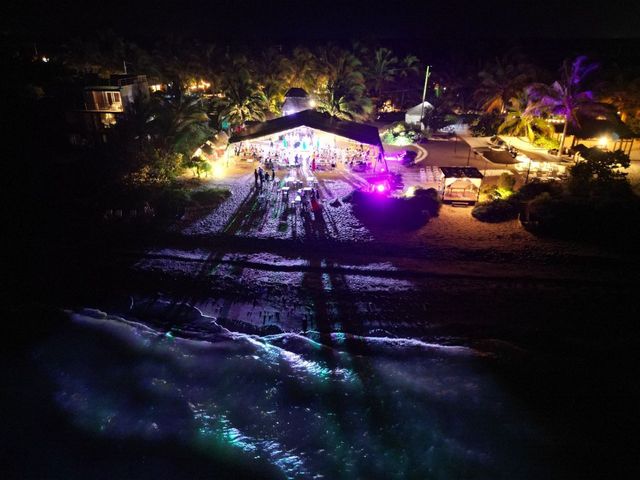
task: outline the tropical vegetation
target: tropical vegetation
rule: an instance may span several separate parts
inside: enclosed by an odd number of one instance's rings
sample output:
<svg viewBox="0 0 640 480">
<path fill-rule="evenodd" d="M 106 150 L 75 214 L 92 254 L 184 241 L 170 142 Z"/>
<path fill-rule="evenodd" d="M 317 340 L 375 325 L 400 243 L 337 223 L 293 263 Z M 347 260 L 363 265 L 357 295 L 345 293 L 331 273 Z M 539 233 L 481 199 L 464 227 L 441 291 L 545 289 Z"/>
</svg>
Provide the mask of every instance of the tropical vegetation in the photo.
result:
<svg viewBox="0 0 640 480">
<path fill-rule="evenodd" d="M 367 122 L 375 121 L 382 104 L 400 110 L 421 101 L 426 63 L 414 55 L 376 43 L 284 47 L 280 45 L 266 45 L 258 51 L 169 36 L 151 46 L 142 47 L 108 32 L 97 32 L 90 41 L 71 40 L 51 51 L 51 61 L 45 64 L 28 57 L 9 55 L 6 59 L 21 73 L 4 78 L 9 86 L 22 85 L 10 99 L 25 115 L 47 123 L 47 128 L 30 127 L 24 131 L 25 143 L 37 133 L 48 148 L 41 150 L 50 156 L 64 135 L 59 121 L 59 111 L 74 107 L 76 100 L 70 92 L 82 92 L 82 85 L 103 81 L 111 74 L 126 71 L 145 74 L 158 91 L 139 105 L 113 129 L 113 143 L 81 155 L 92 158 L 82 168 L 95 164 L 100 180 L 132 185 L 173 185 L 183 169 L 188 168 L 197 176 L 207 176 L 208 163 L 192 153 L 207 139 L 224 138 L 252 122 L 279 116 L 288 88 L 304 88 L 315 102 L 315 108 L 337 118 Z M 604 63 L 596 65 L 583 56 L 564 62 L 558 76 L 543 70 L 519 51 L 513 50 L 491 59 L 455 57 L 433 66 L 426 98 L 434 107 L 425 121 L 433 131 L 457 122 L 468 123 L 475 135 L 489 136 L 500 133 L 522 137 L 542 147 L 563 149 L 570 127 L 579 127 L 583 119 L 617 116 L 636 130 L 640 125 L 640 70 Z M 576 165 L 565 193 L 576 196 L 578 191 L 595 192 L 623 186 L 624 182 L 603 181 L 603 171 L 617 171 L 608 164 L 625 165 L 624 158 L 599 158 L 595 152 L 585 152 L 592 162 Z M 421 136 L 398 123 L 382 134 L 389 143 L 415 142 Z M 549 120 L 565 121 L 559 140 Z M 509 202 L 522 197 L 519 192 L 508 197 Z M 501 192 L 500 200 L 508 200 Z"/>
</svg>

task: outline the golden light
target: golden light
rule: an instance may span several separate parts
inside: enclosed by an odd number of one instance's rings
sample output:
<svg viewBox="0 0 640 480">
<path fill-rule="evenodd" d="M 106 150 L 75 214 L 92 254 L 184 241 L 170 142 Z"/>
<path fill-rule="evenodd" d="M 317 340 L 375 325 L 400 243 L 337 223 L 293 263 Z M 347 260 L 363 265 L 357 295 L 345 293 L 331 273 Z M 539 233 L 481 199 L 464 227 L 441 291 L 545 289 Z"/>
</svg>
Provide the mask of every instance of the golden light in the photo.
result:
<svg viewBox="0 0 640 480">
<path fill-rule="evenodd" d="M 415 194 L 415 187 L 413 186 L 409 186 L 411 187 L 408 187 L 405 193 L 405 197 L 413 197 Z"/>
<path fill-rule="evenodd" d="M 311 99 L 309 103 L 309 104 L 312 108 L 316 106 L 316 104 L 315 100 Z"/>
<path fill-rule="evenodd" d="M 43 61 L 41 62 L 47 63 L 49 62 L 49 58 L 45 56 L 42 56 L 41 60 Z"/>
<path fill-rule="evenodd" d="M 215 162 L 212 166 L 212 176 L 215 178 L 221 178 L 225 176 L 225 166 L 218 162 Z"/>
<path fill-rule="evenodd" d="M 159 91 L 162 90 L 162 84 L 153 84 L 155 85 L 150 85 L 150 88 L 151 92 L 155 92 L 154 93 Z"/>
<path fill-rule="evenodd" d="M 604 148 L 606 147 L 608 142 L 608 138 L 605 136 L 603 136 L 599 138 L 597 143 L 600 148 Z"/>
<path fill-rule="evenodd" d="M 397 109 L 390 99 L 387 99 L 383 104 L 379 110 L 381 112 L 385 112 L 385 113 L 398 111 L 397 110 Z"/>
<path fill-rule="evenodd" d="M 198 91 L 196 90 L 204 91 L 210 88 L 211 87 L 211 83 L 204 80 L 203 80 L 196 81 L 191 81 L 188 86 L 188 89 L 192 91 Z"/>
</svg>

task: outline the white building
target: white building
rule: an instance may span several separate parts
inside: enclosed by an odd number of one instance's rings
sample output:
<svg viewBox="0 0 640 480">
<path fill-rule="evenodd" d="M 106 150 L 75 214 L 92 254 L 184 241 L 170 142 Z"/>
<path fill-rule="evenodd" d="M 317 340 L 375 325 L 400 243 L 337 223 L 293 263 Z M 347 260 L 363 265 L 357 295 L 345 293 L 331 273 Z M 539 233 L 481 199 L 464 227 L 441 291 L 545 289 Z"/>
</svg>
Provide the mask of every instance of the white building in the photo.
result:
<svg viewBox="0 0 640 480">
<path fill-rule="evenodd" d="M 410 125 L 416 127 L 423 129 L 425 127 L 421 123 L 421 116 L 423 112 L 426 116 L 432 109 L 433 111 L 433 106 L 429 102 L 425 101 L 423 110 L 423 102 L 407 110 L 405 117 L 405 122 Z"/>
<path fill-rule="evenodd" d="M 312 101 L 305 90 L 301 88 L 290 88 L 285 94 L 285 98 L 282 109 L 283 115 L 284 116 L 290 115 L 295 113 L 313 108 L 314 105 Z"/>
</svg>

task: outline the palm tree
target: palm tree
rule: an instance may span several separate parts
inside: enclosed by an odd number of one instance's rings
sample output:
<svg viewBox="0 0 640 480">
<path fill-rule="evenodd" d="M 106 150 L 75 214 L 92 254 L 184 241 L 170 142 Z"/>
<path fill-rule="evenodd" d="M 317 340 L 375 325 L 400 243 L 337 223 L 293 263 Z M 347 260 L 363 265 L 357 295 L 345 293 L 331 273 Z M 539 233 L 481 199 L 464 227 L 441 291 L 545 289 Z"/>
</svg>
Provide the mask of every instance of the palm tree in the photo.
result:
<svg viewBox="0 0 640 480">
<path fill-rule="evenodd" d="M 265 78 L 261 86 L 261 90 L 267 103 L 267 110 L 274 115 L 280 115 L 283 103 L 284 103 L 284 96 L 285 92 L 283 88 L 283 83 L 276 77 L 270 76 Z"/>
<path fill-rule="evenodd" d="M 366 87 L 364 77 L 361 70 L 363 65 L 358 58 L 350 52 L 335 46 L 331 45 L 318 51 L 318 63 L 327 83 L 321 85 L 321 92 L 319 96 L 318 110 L 323 111 L 342 119 L 362 119 L 373 111 L 371 100 L 366 96 Z"/>
<path fill-rule="evenodd" d="M 330 81 L 325 92 L 320 96 L 317 107 L 319 111 L 324 112 L 341 119 L 351 120 L 362 119 L 372 112 L 373 108 L 372 102 L 365 94 L 365 89 L 363 85 L 344 81 L 336 80 L 338 81 Z"/>
<path fill-rule="evenodd" d="M 536 134 L 541 134 L 549 137 L 553 132 L 552 128 L 546 120 L 533 114 L 528 108 L 529 102 L 525 92 L 520 92 L 520 94 L 510 99 L 505 120 L 498 128 L 498 133 L 504 133 L 515 136 L 526 136 L 531 143 L 535 140 Z"/>
<path fill-rule="evenodd" d="M 353 53 L 331 44 L 326 46 L 318 49 L 316 55 L 316 64 L 317 74 L 326 81 L 324 82 L 320 81 L 319 84 L 320 89 L 325 83 L 334 82 L 339 79 L 347 79 L 352 82 L 364 84 L 363 67 L 362 63 Z"/>
<path fill-rule="evenodd" d="M 621 120 L 626 123 L 634 121 L 640 115 L 640 77 L 637 72 L 631 75 L 627 72 L 623 71 L 617 66 L 613 71 L 609 78 L 599 84 L 597 89 L 602 93 L 598 96 L 602 102 L 613 104 L 616 108 L 620 115 Z"/>
<path fill-rule="evenodd" d="M 212 84 L 211 90 L 216 93 L 220 91 L 222 82 L 222 75 L 219 66 L 223 57 L 223 52 L 216 44 L 205 44 L 201 53 L 201 63 L 202 73 L 205 79 Z"/>
<path fill-rule="evenodd" d="M 405 77 L 412 75 L 416 75 L 421 72 L 420 65 L 420 61 L 418 57 L 412 54 L 408 54 L 402 59 L 400 63 L 401 65 L 400 76 Z"/>
<path fill-rule="evenodd" d="M 265 120 L 265 111 L 267 111 L 269 106 L 268 101 L 265 95 L 261 90 L 251 79 L 249 71 L 244 68 L 240 68 L 235 73 L 227 73 L 224 84 L 224 90 L 225 96 L 217 102 L 220 109 L 220 117 L 225 118 L 233 125 L 241 125 L 250 120 L 256 120 L 261 121 Z"/>
<path fill-rule="evenodd" d="M 386 48 L 379 48 L 375 50 L 373 60 L 368 72 L 368 75 L 372 83 L 371 90 L 375 97 L 379 99 L 386 84 L 393 81 L 396 75 L 397 70 L 398 60 L 393 54 L 392 51 Z"/>
<path fill-rule="evenodd" d="M 527 92 L 532 101 L 531 110 L 535 114 L 546 113 L 563 116 L 564 120 L 564 125 L 559 148 L 559 155 L 562 154 L 567 131 L 569 124 L 579 125 L 578 114 L 593 116 L 605 112 L 603 106 L 595 102 L 591 91 L 581 89 L 581 84 L 587 75 L 594 71 L 599 66 L 594 63 L 587 63 L 587 57 L 579 56 L 573 62 L 565 61 L 561 71 L 561 79 L 550 85 L 536 83 L 528 87 Z"/>
<path fill-rule="evenodd" d="M 534 67 L 524 60 L 522 56 L 516 53 L 511 52 L 501 58 L 497 58 L 478 73 L 480 80 L 480 85 L 476 90 L 474 94 L 476 100 L 480 102 L 481 108 L 487 112 L 498 111 L 501 113 L 505 113 L 509 99 L 517 95 L 517 93 L 534 80 L 536 72 Z"/>
<path fill-rule="evenodd" d="M 149 122 L 156 136 L 157 144 L 167 151 L 174 151 L 189 157 L 201 137 L 211 132 L 208 128 L 209 119 L 200 98 L 194 97 L 189 97 L 179 88 L 174 88 L 174 94 L 166 98 L 161 98 L 155 106 L 153 117 Z"/>
<path fill-rule="evenodd" d="M 269 47 L 263 50 L 255 65 L 254 72 L 255 76 L 259 79 L 259 85 L 267 100 L 268 107 L 268 111 L 274 114 L 280 114 L 282 105 L 284 101 L 284 96 L 286 89 L 288 66 L 285 58 L 277 47 Z"/>
<path fill-rule="evenodd" d="M 299 87 L 311 92 L 316 90 L 318 71 L 317 60 L 311 51 L 303 47 L 296 47 L 293 51 L 291 58 L 284 62 L 284 69 L 283 74 L 287 87 Z"/>
</svg>

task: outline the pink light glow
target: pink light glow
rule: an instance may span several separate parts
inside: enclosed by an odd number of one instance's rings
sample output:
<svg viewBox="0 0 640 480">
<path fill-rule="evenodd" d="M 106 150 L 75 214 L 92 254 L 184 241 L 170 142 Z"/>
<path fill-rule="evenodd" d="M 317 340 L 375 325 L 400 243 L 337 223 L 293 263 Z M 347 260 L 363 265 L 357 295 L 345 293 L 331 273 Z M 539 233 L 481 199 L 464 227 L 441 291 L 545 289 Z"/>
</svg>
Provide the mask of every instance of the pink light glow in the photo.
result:
<svg viewBox="0 0 640 480">
<path fill-rule="evenodd" d="M 381 193 L 385 191 L 385 185 L 383 184 L 378 184 L 376 187 L 377 192 Z"/>
</svg>

